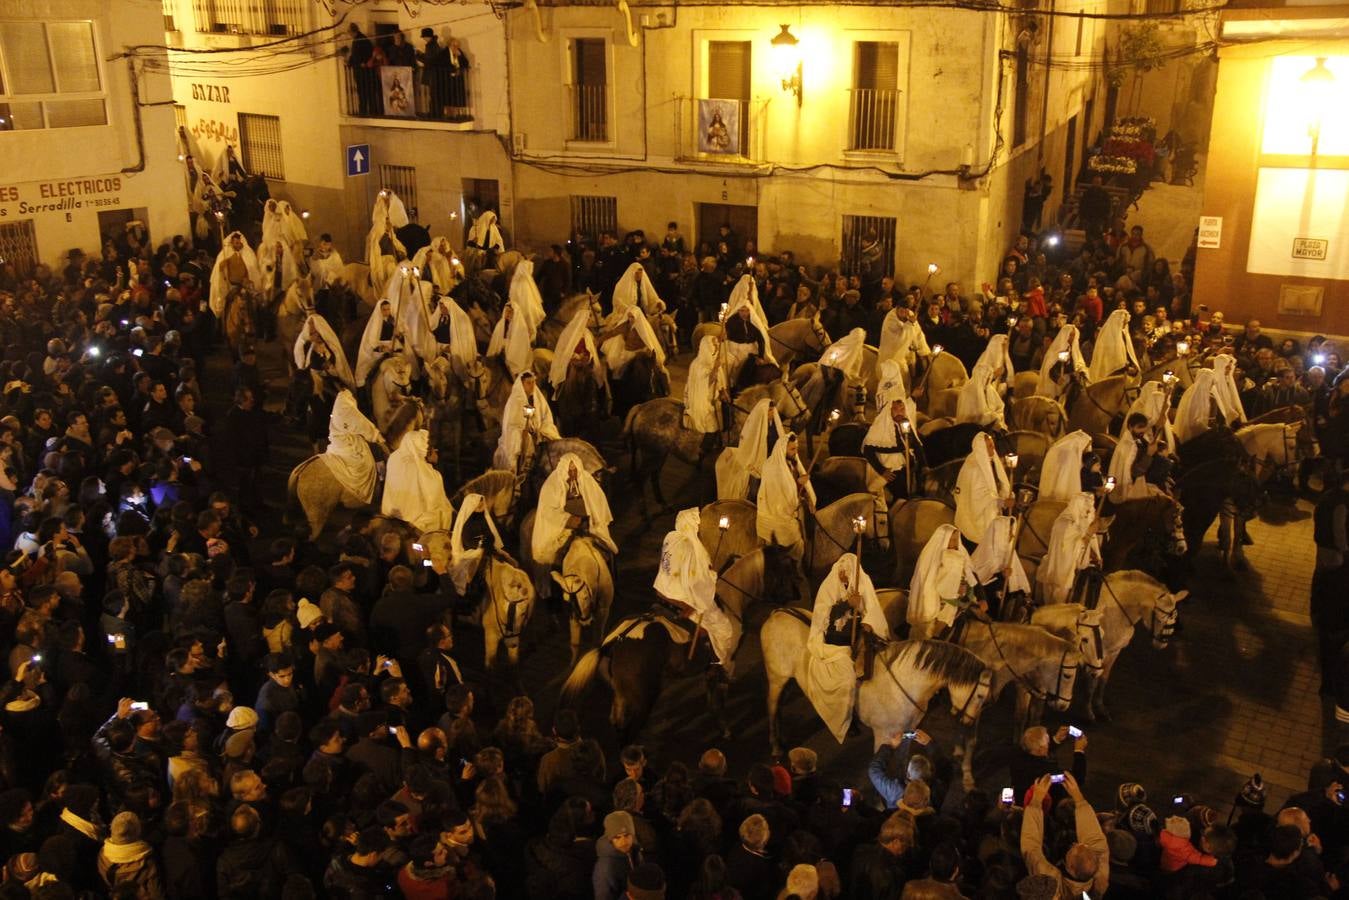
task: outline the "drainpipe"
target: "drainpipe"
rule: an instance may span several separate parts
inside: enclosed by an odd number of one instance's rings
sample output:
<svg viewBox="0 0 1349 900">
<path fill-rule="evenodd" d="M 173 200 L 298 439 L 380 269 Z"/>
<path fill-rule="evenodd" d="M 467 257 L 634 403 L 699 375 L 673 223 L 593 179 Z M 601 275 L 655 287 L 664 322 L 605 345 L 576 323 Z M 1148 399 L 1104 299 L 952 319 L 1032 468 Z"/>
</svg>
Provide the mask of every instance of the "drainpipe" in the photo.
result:
<svg viewBox="0 0 1349 900">
<path fill-rule="evenodd" d="M 1049 19 L 1047 36 L 1045 44 L 1045 61 L 1044 94 L 1042 101 L 1042 111 L 1040 125 L 1040 137 L 1037 149 L 1037 163 L 1036 176 L 1043 166 L 1044 154 L 1044 143 L 1046 135 L 1048 110 L 1050 97 L 1051 78 L 1053 70 L 1051 64 L 1056 16 L 1053 13 L 1054 0 L 1048 0 L 1050 14 Z"/>
</svg>

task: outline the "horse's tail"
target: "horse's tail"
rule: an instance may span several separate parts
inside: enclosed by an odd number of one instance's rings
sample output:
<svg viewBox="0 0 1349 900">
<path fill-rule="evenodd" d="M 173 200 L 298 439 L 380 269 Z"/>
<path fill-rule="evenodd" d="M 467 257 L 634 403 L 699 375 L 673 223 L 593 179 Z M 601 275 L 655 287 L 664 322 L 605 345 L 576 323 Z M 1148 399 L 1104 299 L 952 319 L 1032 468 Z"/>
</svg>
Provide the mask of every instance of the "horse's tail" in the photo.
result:
<svg viewBox="0 0 1349 900">
<path fill-rule="evenodd" d="M 641 404 L 632 407 L 627 413 L 621 434 L 625 440 L 629 455 L 629 469 L 634 481 L 641 481 L 637 466 L 637 453 L 638 445 L 635 419 Z"/>
<path fill-rule="evenodd" d="M 582 655 L 562 686 L 561 693 L 561 702 L 563 706 L 572 706 L 581 698 L 596 674 L 600 660 L 600 648 L 592 648 Z"/>
</svg>

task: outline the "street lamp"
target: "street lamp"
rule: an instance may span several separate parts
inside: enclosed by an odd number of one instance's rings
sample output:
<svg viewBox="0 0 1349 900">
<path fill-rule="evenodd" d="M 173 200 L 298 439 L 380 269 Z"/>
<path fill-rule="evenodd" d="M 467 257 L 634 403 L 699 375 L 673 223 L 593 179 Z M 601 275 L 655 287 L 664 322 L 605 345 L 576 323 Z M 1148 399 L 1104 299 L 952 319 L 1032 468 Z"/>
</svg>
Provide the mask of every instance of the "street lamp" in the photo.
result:
<svg viewBox="0 0 1349 900">
<path fill-rule="evenodd" d="M 1311 156 L 1317 155 L 1324 114 L 1334 88 L 1335 76 L 1325 65 L 1326 57 L 1318 57 L 1313 67 L 1302 75 L 1299 80 L 1302 100 L 1308 121 L 1308 133 L 1311 138 Z"/>
<path fill-rule="evenodd" d="M 782 89 L 794 93 L 799 108 L 802 101 L 802 64 L 799 39 L 790 33 L 789 24 L 780 24 L 781 32 L 771 39 L 772 51 L 781 80 Z"/>
</svg>

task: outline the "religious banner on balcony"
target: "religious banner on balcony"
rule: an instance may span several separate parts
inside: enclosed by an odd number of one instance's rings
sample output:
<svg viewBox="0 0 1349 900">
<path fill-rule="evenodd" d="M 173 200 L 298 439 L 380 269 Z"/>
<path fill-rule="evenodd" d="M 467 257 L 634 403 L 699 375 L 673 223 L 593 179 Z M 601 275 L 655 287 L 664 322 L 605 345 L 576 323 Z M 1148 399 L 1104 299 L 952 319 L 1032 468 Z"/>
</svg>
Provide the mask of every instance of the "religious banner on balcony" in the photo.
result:
<svg viewBox="0 0 1349 900">
<path fill-rule="evenodd" d="M 740 139 L 741 131 L 740 125 L 741 101 L 737 99 L 699 99 L 697 112 L 698 118 L 698 151 L 702 153 L 733 155 L 741 155 Z"/>
<path fill-rule="evenodd" d="M 413 118 L 416 114 L 415 109 L 415 86 L 413 78 L 413 68 L 405 66 L 383 66 L 378 69 L 380 76 L 384 115 Z"/>
</svg>

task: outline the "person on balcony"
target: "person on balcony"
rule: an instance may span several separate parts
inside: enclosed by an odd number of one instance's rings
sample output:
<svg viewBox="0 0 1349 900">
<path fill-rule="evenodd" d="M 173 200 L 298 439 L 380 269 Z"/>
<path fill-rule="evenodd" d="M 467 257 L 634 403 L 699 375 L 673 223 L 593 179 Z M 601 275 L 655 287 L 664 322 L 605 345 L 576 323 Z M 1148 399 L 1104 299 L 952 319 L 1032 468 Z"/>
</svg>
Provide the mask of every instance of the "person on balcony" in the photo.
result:
<svg viewBox="0 0 1349 900">
<path fill-rule="evenodd" d="M 437 119 L 445 117 L 448 104 L 449 82 L 449 55 L 446 49 L 440 44 L 435 30 L 429 26 L 421 29 L 420 35 L 425 41 L 424 49 L 417 55 L 422 66 L 421 81 L 428 89 L 430 96 L 430 104 L 429 117 Z"/>
<path fill-rule="evenodd" d="M 451 37 L 448 47 L 448 90 L 449 118 L 454 121 L 465 121 L 471 118 L 468 111 L 467 74 L 470 64 L 457 39 Z"/>
</svg>

